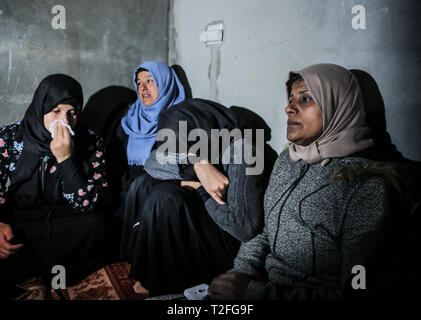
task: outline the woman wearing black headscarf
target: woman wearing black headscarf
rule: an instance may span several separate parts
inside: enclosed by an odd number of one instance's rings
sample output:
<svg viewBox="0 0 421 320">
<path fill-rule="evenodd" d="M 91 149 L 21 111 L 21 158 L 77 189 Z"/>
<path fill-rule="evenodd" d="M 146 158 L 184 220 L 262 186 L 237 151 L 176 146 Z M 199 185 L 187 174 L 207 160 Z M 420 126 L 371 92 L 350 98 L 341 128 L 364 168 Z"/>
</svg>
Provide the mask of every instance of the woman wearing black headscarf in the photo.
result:
<svg viewBox="0 0 421 320">
<path fill-rule="evenodd" d="M 67 75 L 55 74 L 44 78 L 38 87 L 22 121 L 12 123 L 0 126 L 0 280 L 13 282 L 32 276 L 44 276 L 46 281 L 52 276 L 51 270 L 54 265 L 63 265 L 66 269 L 67 284 L 80 280 L 85 271 L 91 271 L 100 264 L 101 247 L 105 239 L 106 227 L 105 219 L 92 210 L 98 203 L 103 190 L 107 185 L 104 173 L 104 162 L 101 141 L 78 120 L 83 104 L 82 88 L 76 80 Z M 5 185 L 10 178 L 10 186 Z"/>
</svg>

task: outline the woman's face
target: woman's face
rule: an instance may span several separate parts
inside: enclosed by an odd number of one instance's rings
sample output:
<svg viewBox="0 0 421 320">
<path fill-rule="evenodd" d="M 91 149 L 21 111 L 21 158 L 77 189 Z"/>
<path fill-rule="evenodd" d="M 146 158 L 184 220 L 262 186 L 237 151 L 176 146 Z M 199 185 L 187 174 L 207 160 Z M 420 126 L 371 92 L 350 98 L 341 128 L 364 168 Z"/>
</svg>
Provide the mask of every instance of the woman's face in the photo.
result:
<svg viewBox="0 0 421 320">
<path fill-rule="evenodd" d="M 159 95 L 159 90 L 151 74 L 147 71 L 142 71 L 137 74 L 136 82 L 138 94 L 143 105 L 148 106 L 152 105 L 157 99 Z"/>
<path fill-rule="evenodd" d="M 59 104 L 50 112 L 44 115 L 44 125 L 48 131 L 49 130 L 50 124 L 56 120 L 61 120 L 66 124 L 70 125 L 73 129 L 74 128 L 77 122 L 77 113 L 75 109 L 72 105 L 64 104 Z"/>
<path fill-rule="evenodd" d="M 285 110 L 288 116 L 287 131 L 287 139 L 292 142 L 299 145 L 306 146 L 310 144 L 322 134 L 323 130 L 323 120 L 321 112 L 310 93 L 305 81 L 301 80 L 293 83 L 289 99 L 289 103 Z"/>
</svg>

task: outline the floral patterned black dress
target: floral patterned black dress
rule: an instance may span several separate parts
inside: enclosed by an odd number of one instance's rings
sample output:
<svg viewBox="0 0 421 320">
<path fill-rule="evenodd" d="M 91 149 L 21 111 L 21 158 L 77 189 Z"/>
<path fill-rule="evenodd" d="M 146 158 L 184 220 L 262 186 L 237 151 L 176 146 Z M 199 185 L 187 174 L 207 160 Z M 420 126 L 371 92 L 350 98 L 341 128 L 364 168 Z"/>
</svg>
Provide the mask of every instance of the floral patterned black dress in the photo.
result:
<svg viewBox="0 0 421 320">
<path fill-rule="evenodd" d="M 95 210 L 107 185 L 105 174 L 104 150 L 100 139 L 90 130 L 88 148 L 83 153 L 83 158 L 74 156 L 58 164 L 54 157 L 46 155 L 39 158 L 39 167 L 32 180 L 39 181 L 40 189 L 32 191 L 24 182 L 16 190 L 10 191 L 10 182 L 14 176 L 18 162 L 24 149 L 24 144 L 22 123 L 19 121 L 0 126 L 0 222 L 11 225 L 15 237 L 13 243 L 24 243 L 23 248 L 6 259 L 0 261 L 0 282 L 5 281 L 15 282 L 31 276 L 43 276 L 47 279 L 54 276 L 51 272 L 53 265 L 62 265 L 66 268 L 67 284 L 77 281 L 100 265 L 102 260 L 109 228 L 107 218 Z"/>
</svg>

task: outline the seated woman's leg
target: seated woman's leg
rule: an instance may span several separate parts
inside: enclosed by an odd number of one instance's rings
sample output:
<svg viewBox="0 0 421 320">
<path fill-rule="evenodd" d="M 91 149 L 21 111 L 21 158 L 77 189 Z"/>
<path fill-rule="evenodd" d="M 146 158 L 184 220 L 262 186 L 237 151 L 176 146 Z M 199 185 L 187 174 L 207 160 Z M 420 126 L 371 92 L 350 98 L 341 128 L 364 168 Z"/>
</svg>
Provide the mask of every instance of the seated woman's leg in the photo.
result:
<svg viewBox="0 0 421 320">
<path fill-rule="evenodd" d="M 53 277 L 52 270 L 53 266 L 60 265 L 65 266 L 66 276 L 66 286 L 73 285 L 95 270 L 103 265 L 109 252 L 109 236 L 111 226 L 109 222 L 109 218 L 98 212 L 80 213 L 73 210 L 54 211 L 49 218 L 40 211 L 35 213 L 31 216 L 29 211 L 25 218 L 18 216 L 13 226 L 14 234 L 17 242 L 25 244 L 22 248 L 2 262 L 3 270 L 10 282 L 19 283 L 31 277 L 42 276 L 48 285 Z M 32 218 L 37 215 L 37 219 Z"/>
<path fill-rule="evenodd" d="M 130 239 L 133 227 L 137 220 L 142 208 L 143 208 L 144 201 L 151 190 L 159 181 L 153 178 L 145 172 L 133 180 L 130 185 L 125 196 L 125 201 L 122 228 L 122 233 L 120 247 L 120 255 L 121 259 L 129 259 L 134 254 L 130 251 L 134 248 L 130 243 Z"/>
<path fill-rule="evenodd" d="M 48 257 L 48 266 L 46 278 L 51 279 L 47 276 L 52 276 L 51 271 L 52 266 L 57 265 L 63 265 L 66 270 L 66 281 L 68 286 L 75 284 L 91 273 L 102 267 L 109 261 L 113 245 L 110 240 L 112 232 L 111 231 L 112 225 L 109 217 L 99 212 L 94 211 L 86 214 L 79 213 L 57 217 L 52 219 L 52 224 Z"/>
<path fill-rule="evenodd" d="M 196 192 L 185 189 L 179 186 L 178 182 L 167 181 L 158 183 L 151 189 L 146 198 L 138 218 L 133 227 L 130 241 L 134 247 L 131 259 L 131 276 L 139 281 L 149 290 L 150 296 L 178 292 L 188 287 L 202 283 L 209 283 L 213 277 L 230 268 L 239 247 L 239 241 L 220 229 L 207 214 L 203 201 Z"/>
</svg>

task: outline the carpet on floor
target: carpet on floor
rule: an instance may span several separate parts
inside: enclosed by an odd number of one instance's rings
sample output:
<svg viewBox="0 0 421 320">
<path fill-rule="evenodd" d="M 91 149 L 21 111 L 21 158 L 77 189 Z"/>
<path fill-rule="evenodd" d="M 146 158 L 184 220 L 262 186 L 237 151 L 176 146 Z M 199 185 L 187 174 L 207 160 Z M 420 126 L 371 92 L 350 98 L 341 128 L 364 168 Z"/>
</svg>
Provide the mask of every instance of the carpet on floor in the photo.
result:
<svg viewBox="0 0 421 320">
<path fill-rule="evenodd" d="M 24 299 L 27 300 L 143 300 L 148 297 L 146 288 L 144 292 L 136 293 L 133 289 L 136 280 L 129 278 L 130 265 L 126 262 L 118 262 L 106 266 L 91 274 L 79 283 L 65 289 L 53 290 L 55 289 L 48 290 L 45 284 L 40 278 L 31 278 L 20 285 L 31 291 L 31 294 Z"/>
</svg>

